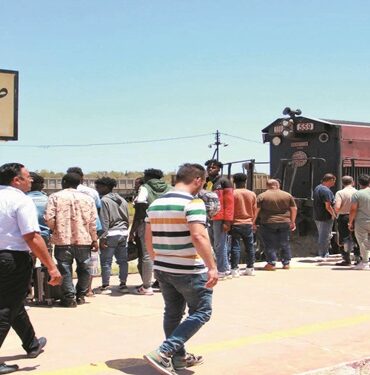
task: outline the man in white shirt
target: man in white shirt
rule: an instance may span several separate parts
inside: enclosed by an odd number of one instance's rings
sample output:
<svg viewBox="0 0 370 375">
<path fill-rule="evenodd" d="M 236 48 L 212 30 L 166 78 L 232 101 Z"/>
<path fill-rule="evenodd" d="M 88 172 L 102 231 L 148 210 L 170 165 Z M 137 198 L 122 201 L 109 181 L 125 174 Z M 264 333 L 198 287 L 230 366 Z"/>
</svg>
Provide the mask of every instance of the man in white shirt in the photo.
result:
<svg viewBox="0 0 370 375">
<path fill-rule="evenodd" d="M 141 295 L 152 295 L 154 289 L 159 291 L 159 285 L 156 280 L 153 284 L 153 288 L 151 283 L 152 277 L 152 261 L 146 248 L 145 239 L 145 219 L 148 206 L 156 199 L 173 188 L 163 180 L 163 173 L 161 170 L 151 168 L 144 171 L 144 180 L 138 191 L 138 195 L 135 201 L 135 214 L 129 236 L 129 241 L 132 241 L 136 237 L 140 240 L 139 253 L 138 268 L 142 279 L 143 285 L 137 289 L 137 293 Z"/>
<path fill-rule="evenodd" d="M 41 236 L 37 216 L 36 208 L 31 198 L 23 194 L 30 190 L 32 179 L 27 169 L 20 163 L 8 163 L 0 166 L 0 347 L 1 347 L 10 329 L 13 328 L 20 338 L 28 357 L 34 358 L 39 355 L 46 344 L 46 337 L 36 338 L 34 330 L 24 306 L 24 300 L 27 294 L 32 271 L 32 262 L 30 254 L 30 249 L 47 268 L 51 278 L 48 284 L 53 285 L 60 284 L 62 278 L 55 264 L 49 254 L 44 241 Z M 18 366 L 0 363 L 0 374 L 7 374 L 18 370 Z"/>
<path fill-rule="evenodd" d="M 353 187 L 354 183 L 352 176 L 343 176 L 342 181 L 343 189 L 338 191 L 335 195 L 335 200 L 334 209 L 337 215 L 337 226 L 339 237 L 339 243 L 341 250 L 343 261 L 335 265 L 344 266 L 350 266 L 351 264 L 350 255 L 353 248 L 354 243 L 353 238 L 353 234 L 349 231 L 348 226 L 349 218 L 349 214 L 351 206 L 351 200 L 353 195 L 357 190 Z"/>
</svg>

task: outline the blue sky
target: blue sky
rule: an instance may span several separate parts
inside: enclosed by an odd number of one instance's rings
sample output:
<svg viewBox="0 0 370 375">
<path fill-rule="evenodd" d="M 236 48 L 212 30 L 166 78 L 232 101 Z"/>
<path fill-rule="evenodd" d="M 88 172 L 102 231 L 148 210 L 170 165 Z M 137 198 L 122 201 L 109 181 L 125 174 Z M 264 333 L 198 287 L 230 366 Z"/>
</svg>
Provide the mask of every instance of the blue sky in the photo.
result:
<svg viewBox="0 0 370 375">
<path fill-rule="evenodd" d="M 370 2 L 366 1 L 234 0 L 130 0 L 64 0 L 59 2 L 47 0 L 0 0 L 0 69 L 18 70 L 20 81 L 19 114 L 19 141 L 0 143 L 0 162 L 21 161 L 32 170 L 44 168 L 61 172 L 71 165 L 80 165 L 86 172 L 96 170 L 142 170 L 151 166 L 172 172 L 183 162 L 204 162 L 213 154 L 208 145 L 213 142 L 216 130 L 234 137 L 222 135 L 221 140 L 229 145 L 219 151 L 223 162 L 253 158 L 260 161 L 269 161 L 268 146 L 261 143 L 261 129 L 279 117 L 284 107 L 301 108 L 303 115 L 325 118 L 364 121 L 370 121 L 370 50 L 367 45 L 370 38 Z M 27 146 L 151 141 L 110 146 L 78 147 L 32 147 Z M 154 141 L 160 138 L 193 137 L 163 142 Z"/>
</svg>

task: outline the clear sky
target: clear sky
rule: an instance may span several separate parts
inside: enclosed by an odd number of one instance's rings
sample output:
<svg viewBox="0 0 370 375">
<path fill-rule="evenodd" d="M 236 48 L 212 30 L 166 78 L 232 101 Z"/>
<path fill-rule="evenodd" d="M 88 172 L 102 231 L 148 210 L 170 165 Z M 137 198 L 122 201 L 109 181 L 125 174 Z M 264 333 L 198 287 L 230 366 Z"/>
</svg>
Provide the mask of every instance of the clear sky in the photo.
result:
<svg viewBox="0 0 370 375">
<path fill-rule="evenodd" d="M 18 70 L 20 82 L 19 113 L 19 142 L 0 143 L 0 163 L 19 160 L 30 169 L 46 169 L 61 171 L 72 165 L 79 165 L 87 172 L 95 170 L 141 170 L 151 167 L 172 171 L 185 161 L 204 163 L 212 154 L 209 144 L 213 142 L 216 129 L 222 132 L 221 140 L 229 145 L 219 150 L 223 162 L 253 158 L 259 161 L 269 161 L 268 146 L 261 143 L 261 129 L 279 117 L 284 107 L 301 108 L 303 115 L 324 118 L 364 121 L 370 121 L 370 2 L 366 0 L 307 1 L 297 0 L 71 0 L 56 1 L 44 0 L 0 0 L 0 69 Z M 84 147 L 88 144 L 125 142 L 129 144 Z M 192 137 L 161 142 L 157 139 Z M 76 147 L 51 147 L 64 144 L 82 146 Z"/>
</svg>

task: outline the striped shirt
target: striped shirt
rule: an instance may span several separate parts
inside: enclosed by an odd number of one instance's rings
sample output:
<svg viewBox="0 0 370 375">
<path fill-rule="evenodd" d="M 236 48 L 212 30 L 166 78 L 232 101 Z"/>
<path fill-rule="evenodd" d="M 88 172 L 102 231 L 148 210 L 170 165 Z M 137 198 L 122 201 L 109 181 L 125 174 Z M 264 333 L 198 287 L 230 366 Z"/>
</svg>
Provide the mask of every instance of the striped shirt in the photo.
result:
<svg viewBox="0 0 370 375">
<path fill-rule="evenodd" d="M 208 271 L 202 259 L 198 254 L 192 241 L 188 223 L 201 223 L 206 225 L 206 211 L 204 203 L 201 199 L 193 197 L 191 194 L 181 191 L 172 190 L 154 201 L 148 208 L 148 216 L 146 220 L 151 225 L 152 237 L 152 243 L 155 254 L 154 263 L 154 269 L 172 273 L 185 274 L 196 274 L 203 273 Z"/>
</svg>

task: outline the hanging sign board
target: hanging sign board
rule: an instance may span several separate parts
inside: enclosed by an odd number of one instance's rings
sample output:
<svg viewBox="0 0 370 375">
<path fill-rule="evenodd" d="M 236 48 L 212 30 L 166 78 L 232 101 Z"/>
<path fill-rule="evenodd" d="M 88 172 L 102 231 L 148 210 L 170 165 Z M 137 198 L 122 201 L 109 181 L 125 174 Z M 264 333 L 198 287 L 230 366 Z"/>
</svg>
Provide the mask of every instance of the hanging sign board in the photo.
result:
<svg viewBox="0 0 370 375">
<path fill-rule="evenodd" d="M 0 68 L 0 140 L 18 140 L 18 71 L 2 70 Z"/>
</svg>

